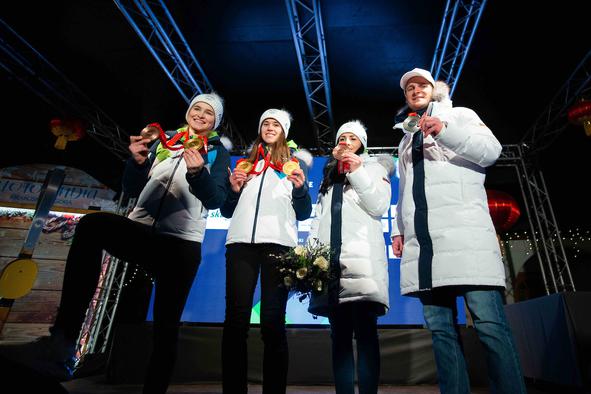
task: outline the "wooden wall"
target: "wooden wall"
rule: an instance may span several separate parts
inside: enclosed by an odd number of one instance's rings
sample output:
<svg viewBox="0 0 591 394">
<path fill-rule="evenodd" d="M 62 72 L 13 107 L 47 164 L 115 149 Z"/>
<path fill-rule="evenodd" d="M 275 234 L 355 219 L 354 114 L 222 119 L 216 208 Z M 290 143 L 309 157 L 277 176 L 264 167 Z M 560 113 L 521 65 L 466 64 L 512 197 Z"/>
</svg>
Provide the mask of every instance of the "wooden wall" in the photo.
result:
<svg viewBox="0 0 591 394">
<path fill-rule="evenodd" d="M 65 262 L 69 249 L 74 228 L 82 214 L 100 211 L 113 212 L 117 211 L 116 193 L 83 171 L 72 167 L 65 167 L 65 178 L 57 194 L 52 210 L 60 212 L 69 212 L 73 214 L 57 215 L 51 212 L 45 223 L 44 230 L 37 243 L 32 257 L 38 264 L 38 275 L 31 292 L 25 296 L 15 301 L 1 334 L 0 341 L 30 340 L 41 335 L 46 335 L 55 318 L 61 295 Z M 21 165 L 0 168 L 0 270 L 17 257 L 30 227 L 35 207 L 48 173 L 56 167 L 52 164 L 30 163 Z"/>
<path fill-rule="evenodd" d="M 29 340 L 47 334 L 48 330 L 55 318 L 60 299 L 65 263 L 71 239 L 63 240 L 61 230 L 48 233 L 42 233 L 33 254 L 33 259 L 38 263 L 38 275 L 31 292 L 22 298 L 15 300 L 0 338 L 3 341 L 16 341 Z M 0 272 L 10 261 L 17 258 L 31 223 L 31 218 L 25 215 L 15 216 L 8 216 L 0 215 Z"/>
</svg>

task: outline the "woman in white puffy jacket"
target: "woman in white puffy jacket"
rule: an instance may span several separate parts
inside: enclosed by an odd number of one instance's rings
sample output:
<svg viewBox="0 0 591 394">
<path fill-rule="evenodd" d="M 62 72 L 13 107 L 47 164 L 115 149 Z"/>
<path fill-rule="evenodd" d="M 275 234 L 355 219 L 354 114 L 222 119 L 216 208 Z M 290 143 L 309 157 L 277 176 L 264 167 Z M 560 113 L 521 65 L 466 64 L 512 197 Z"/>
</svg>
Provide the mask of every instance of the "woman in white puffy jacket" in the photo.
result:
<svg viewBox="0 0 591 394">
<path fill-rule="evenodd" d="M 386 313 L 389 307 L 387 259 L 381 219 L 390 207 L 391 192 L 390 172 L 393 168 L 393 157 L 384 157 L 382 161 L 364 154 L 367 144 L 367 135 L 364 126 L 358 121 L 352 121 L 340 126 L 336 138 L 337 146 L 333 151 L 333 158 L 326 165 L 316 208 L 316 216 L 312 223 L 309 242 L 318 242 L 331 247 L 331 269 L 332 277 L 325 292 L 320 294 L 312 293 L 309 309 L 312 314 L 327 316 L 331 324 L 333 372 L 337 394 L 354 392 L 355 368 L 352 343 L 353 333 L 357 341 L 359 390 L 362 394 L 377 394 L 380 366 L 380 356 L 377 329 L 377 317 Z"/>
<path fill-rule="evenodd" d="M 403 75 L 400 84 L 410 109 L 421 117 L 415 130 L 408 122 L 397 124 L 394 128 L 402 128 L 406 132 L 399 145 L 399 198 L 393 232 L 393 250 L 395 255 L 401 258 L 401 293 L 419 297 L 422 302 L 425 320 L 432 333 L 434 352 L 439 375 L 441 393 L 470 393 L 470 388 L 466 366 L 455 324 L 457 314 L 455 298 L 463 296 L 473 319 L 476 331 L 487 353 L 488 369 L 493 393 L 526 393 L 519 360 L 504 313 L 502 291 L 505 285 L 505 274 L 498 243 L 488 207 L 484 184 L 486 167 L 494 164 L 501 152 L 501 145 L 475 112 L 467 108 L 453 108 L 448 96 L 449 88 L 444 83 L 436 82 L 428 71 L 416 68 Z"/>
<path fill-rule="evenodd" d="M 281 255 L 298 243 L 297 220 L 305 220 L 309 218 L 312 209 L 307 180 L 307 166 L 303 159 L 299 161 L 299 168 L 294 169 L 297 155 L 287 141 L 291 118 L 287 111 L 270 108 L 261 115 L 259 125 L 259 133 L 248 158 L 239 163 L 229 177 L 231 190 L 221 210 L 223 217 L 232 218 L 226 240 L 226 308 L 222 344 L 223 392 L 227 394 L 247 394 L 247 338 L 250 322 L 253 297 L 259 273 L 261 277 L 261 333 L 264 344 L 263 377 L 263 393 L 285 394 L 288 366 L 288 347 L 285 329 L 285 314 L 288 292 L 276 267 L 277 261 L 274 255 Z"/>
</svg>

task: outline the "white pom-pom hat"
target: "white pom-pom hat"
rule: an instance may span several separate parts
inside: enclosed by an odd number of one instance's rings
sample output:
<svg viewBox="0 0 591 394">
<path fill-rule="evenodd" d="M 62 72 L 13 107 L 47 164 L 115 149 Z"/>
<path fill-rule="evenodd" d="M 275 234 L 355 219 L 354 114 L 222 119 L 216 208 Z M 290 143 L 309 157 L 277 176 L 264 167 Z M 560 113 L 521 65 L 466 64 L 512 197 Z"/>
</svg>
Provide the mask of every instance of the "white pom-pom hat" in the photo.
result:
<svg viewBox="0 0 591 394">
<path fill-rule="evenodd" d="M 260 134 L 263 121 L 270 118 L 274 119 L 280 123 L 283 129 L 284 134 L 287 139 L 291 122 L 291 115 L 287 111 L 279 109 L 268 109 L 261 115 L 259 123 L 258 132 Z"/>
<path fill-rule="evenodd" d="M 352 133 L 358 137 L 362 144 L 365 149 L 367 148 L 367 134 L 365 126 L 358 120 L 354 120 L 346 123 L 341 126 L 338 130 L 336 135 L 335 144 L 337 144 L 340 136 L 344 133 L 348 132 Z"/>
<path fill-rule="evenodd" d="M 199 102 L 203 102 L 209 104 L 213 108 L 215 117 L 214 130 L 217 129 L 221 122 L 223 115 L 223 100 L 218 94 L 211 92 L 213 93 L 201 94 L 197 95 L 193 97 L 186 112 L 185 120 L 189 123 L 189 113 L 191 109 L 195 104 Z"/>
</svg>

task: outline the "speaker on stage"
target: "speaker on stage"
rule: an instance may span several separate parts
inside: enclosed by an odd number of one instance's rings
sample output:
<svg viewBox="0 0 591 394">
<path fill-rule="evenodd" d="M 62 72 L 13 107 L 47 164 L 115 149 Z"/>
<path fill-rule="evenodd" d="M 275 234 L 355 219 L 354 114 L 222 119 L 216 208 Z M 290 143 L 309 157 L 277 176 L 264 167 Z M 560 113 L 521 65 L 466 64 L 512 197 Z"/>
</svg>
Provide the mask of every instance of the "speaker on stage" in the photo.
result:
<svg viewBox="0 0 591 394">
<path fill-rule="evenodd" d="M 565 292 L 541 297 L 505 306 L 507 317 L 513 332 L 521 360 L 524 376 L 537 380 L 567 387 L 571 387 L 591 389 L 591 314 L 589 314 L 589 305 L 591 305 L 591 292 Z"/>
</svg>

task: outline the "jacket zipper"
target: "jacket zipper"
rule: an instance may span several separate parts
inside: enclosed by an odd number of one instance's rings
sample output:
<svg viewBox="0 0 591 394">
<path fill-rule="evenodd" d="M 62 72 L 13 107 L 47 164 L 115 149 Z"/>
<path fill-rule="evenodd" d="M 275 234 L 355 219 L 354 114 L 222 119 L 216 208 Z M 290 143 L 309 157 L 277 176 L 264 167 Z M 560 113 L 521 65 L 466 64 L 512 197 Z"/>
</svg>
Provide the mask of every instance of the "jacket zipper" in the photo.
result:
<svg viewBox="0 0 591 394">
<path fill-rule="evenodd" d="M 177 163 L 174 166 L 170 177 L 167 182 L 164 193 L 161 198 L 156 215 L 154 215 L 154 221 L 152 225 L 152 230 L 155 231 L 157 223 L 158 223 L 165 200 L 168 194 L 173 181 L 174 176 L 180 163 L 181 158 L 179 155 Z M 173 160 L 172 156 L 169 160 Z"/>
<path fill-rule="evenodd" d="M 264 178 L 266 174 L 266 170 L 265 170 L 262 175 L 259 189 L 257 197 L 255 213 L 253 227 L 252 235 L 251 239 L 251 243 L 255 243 L 255 238 L 257 223 L 258 214 L 260 205 L 260 199 L 262 191 L 263 186 Z"/>
</svg>

